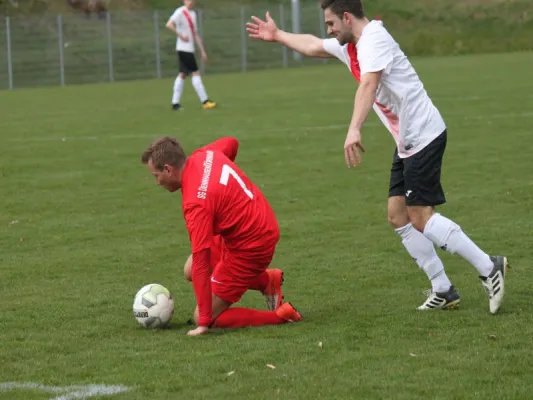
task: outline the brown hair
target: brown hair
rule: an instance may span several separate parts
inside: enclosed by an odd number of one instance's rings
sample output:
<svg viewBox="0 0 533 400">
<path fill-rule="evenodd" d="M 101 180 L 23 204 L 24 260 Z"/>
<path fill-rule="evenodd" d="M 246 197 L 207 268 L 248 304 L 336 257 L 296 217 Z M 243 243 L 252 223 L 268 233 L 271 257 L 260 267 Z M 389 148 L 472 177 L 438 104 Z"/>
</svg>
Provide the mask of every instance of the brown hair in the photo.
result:
<svg viewBox="0 0 533 400">
<path fill-rule="evenodd" d="M 147 164 L 151 161 L 155 169 L 162 171 L 165 165 L 168 164 L 178 168 L 182 167 L 186 158 L 185 152 L 179 142 L 174 138 L 166 136 L 158 139 L 148 146 L 142 154 L 141 158 L 142 164 Z"/>
<path fill-rule="evenodd" d="M 321 8 L 324 10 L 329 9 L 340 18 L 342 19 L 343 15 L 345 12 L 349 13 L 353 15 L 358 19 L 363 19 L 365 16 L 363 7 L 362 0 L 322 0 Z"/>
</svg>

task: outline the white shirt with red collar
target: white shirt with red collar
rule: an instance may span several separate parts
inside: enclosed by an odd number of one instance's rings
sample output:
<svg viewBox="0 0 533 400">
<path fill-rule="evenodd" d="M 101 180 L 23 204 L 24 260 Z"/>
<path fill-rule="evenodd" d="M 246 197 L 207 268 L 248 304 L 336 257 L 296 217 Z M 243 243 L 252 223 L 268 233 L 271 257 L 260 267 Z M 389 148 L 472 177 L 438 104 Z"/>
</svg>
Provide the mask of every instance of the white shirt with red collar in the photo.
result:
<svg viewBox="0 0 533 400">
<path fill-rule="evenodd" d="M 324 49 L 347 65 L 358 83 L 366 73 L 383 71 L 381 77 L 373 107 L 378 116 L 393 136 L 398 148 L 398 153 L 401 158 L 409 157 L 423 149 L 446 129 L 445 123 L 437 108 L 433 104 L 416 72 L 410 62 L 397 43 L 384 27 L 382 21 L 373 21 L 365 26 L 357 44 L 351 43 L 341 46 L 336 38 L 323 40 Z"/>
<path fill-rule="evenodd" d="M 197 18 L 195 10 L 189 10 L 184 5 L 175 10 L 170 18 L 175 24 L 177 32 L 182 35 L 187 36 L 188 41 L 183 41 L 179 36 L 177 39 L 176 46 L 176 50 L 179 51 L 194 53 L 195 49 L 194 39 L 197 32 Z"/>
</svg>

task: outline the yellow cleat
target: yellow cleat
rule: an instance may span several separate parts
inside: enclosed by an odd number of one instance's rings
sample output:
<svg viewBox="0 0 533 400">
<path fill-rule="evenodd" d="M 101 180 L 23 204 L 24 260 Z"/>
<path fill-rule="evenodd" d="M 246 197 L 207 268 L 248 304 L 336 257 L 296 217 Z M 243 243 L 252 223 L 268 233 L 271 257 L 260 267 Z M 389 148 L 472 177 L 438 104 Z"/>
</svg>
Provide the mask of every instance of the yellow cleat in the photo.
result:
<svg viewBox="0 0 533 400">
<path fill-rule="evenodd" d="M 212 109 L 216 107 L 216 103 L 212 101 L 208 100 L 204 103 L 203 104 L 203 108 L 207 110 L 208 109 Z"/>
</svg>

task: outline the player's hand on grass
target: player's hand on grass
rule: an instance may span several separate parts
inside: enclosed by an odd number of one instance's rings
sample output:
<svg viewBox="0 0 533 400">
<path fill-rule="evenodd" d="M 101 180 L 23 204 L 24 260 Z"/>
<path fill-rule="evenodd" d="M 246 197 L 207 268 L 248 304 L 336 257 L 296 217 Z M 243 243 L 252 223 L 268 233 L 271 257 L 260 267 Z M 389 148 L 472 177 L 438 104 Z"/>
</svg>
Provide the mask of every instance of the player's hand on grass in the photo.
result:
<svg viewBox="0 0 533 400">
<path fill-rule="evenodd" d="M 278 27 L 274 21 L 271 17 L 269 11 L 266 14 L 266 20 L 264 21 L 259 18 L 255 16 L 251 16 L 254 23 L 251 22 L 247 23 L 247 31 L 251 38 L 265 41 L 270 42 L 276 41 L 276 35 L 278 31 Z"/>
<path fill-rule="evenodd" d="M 199 336 L 208 333 L 209 329 L 209 328 L 204 326 L 200 326 L 196 328 L 196 329 L 188 331 L 187 335 L 190 336 Z"/>
<path fill-rule="evenodd" d="M 365 153 L 365 149 L 361 142 L 361 134 L 359 130 L 354 130 L 352 129 L 348 132 L 344 146 L 345 158 L 348 169 L 352 166 L 355 167 L 362 162 L 361 151 Z"/>
</svg>

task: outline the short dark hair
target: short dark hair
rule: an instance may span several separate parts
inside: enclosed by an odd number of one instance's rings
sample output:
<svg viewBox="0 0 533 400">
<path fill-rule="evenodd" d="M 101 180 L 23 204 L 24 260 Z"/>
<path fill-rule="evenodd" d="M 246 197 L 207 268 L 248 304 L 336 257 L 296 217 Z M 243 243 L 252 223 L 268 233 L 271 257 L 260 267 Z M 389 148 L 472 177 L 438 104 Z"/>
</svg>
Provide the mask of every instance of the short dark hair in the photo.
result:
<svg viewBox="0 0 533 400">
<path fill-rule="evenodd" d="M 141 157 L 141 161 L 143 164 L 147 164 L 151 161 L 156 170 L 162 171 L 166 164 L 172 165 L 174 167 L 179 168 L 184 165 L 186 158 L 185 152 L 179 142 L 174 138 L 166 136 L 156 140 L 146 148 Z"/>
<path fill-rule="evenodd" d="M 321 8 L 324 10 L 329 9 L 341 19 L 345 12 L 349 13 L 353 15 L 358 19 L 363 19 L 365 16 L 363 7 L 362 0 L 322 0 Z"/>
</svg>

